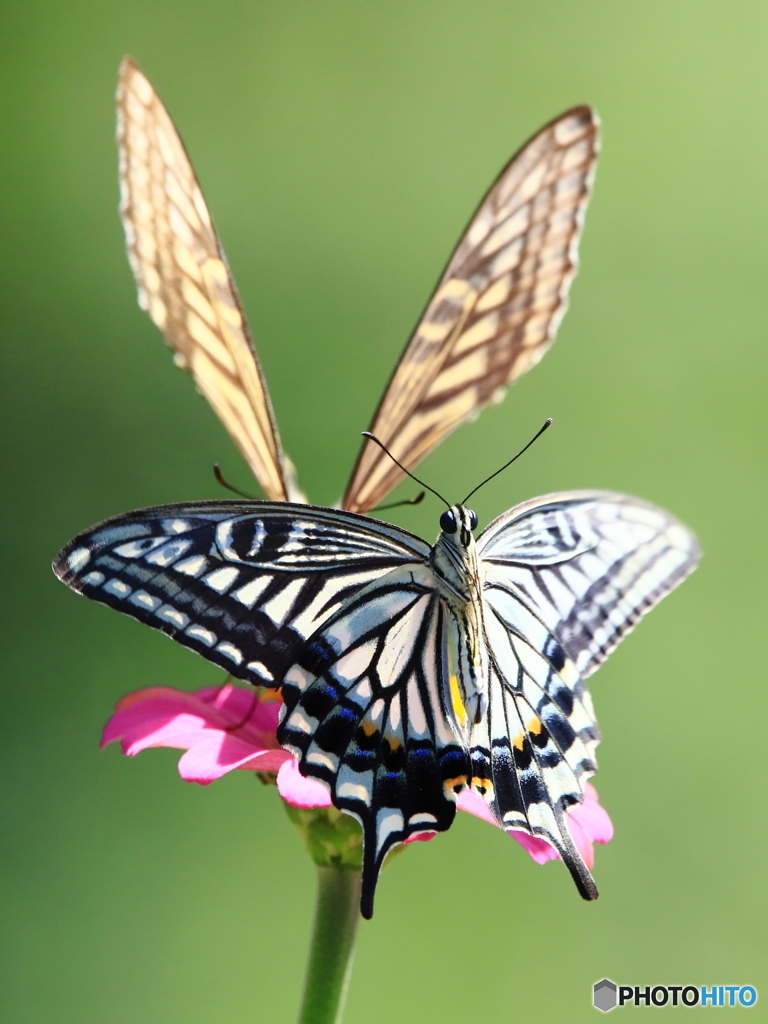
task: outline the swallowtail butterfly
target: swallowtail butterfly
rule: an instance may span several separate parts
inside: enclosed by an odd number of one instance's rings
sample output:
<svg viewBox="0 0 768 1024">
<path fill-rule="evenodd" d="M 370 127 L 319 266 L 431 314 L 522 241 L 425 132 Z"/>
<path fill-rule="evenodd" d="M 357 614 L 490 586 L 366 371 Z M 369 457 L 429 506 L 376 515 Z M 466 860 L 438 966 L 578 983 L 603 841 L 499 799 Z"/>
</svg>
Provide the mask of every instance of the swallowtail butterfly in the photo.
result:
<svg viewBox="0 0 768 1024">
<path fill-rule="evenodd" d="M 435 546 L 400 528 L 364 515 L 402 478 L 402 471 L 367 439 L 339 511 L 303 503 L 279 442 L 272 410 L 235 290 L 192 168 L 168 115 L 145 77 L 128 61 L 122 67 L 119 97 L 123 216 L 140 299 L 242 450 L 269 500 L 203 502 L 162 506 L 115 516 L 77 536 L 56 558 L 53 571 L 71 588 L 158 629 L 242 680 L 281 689 L 286 707 L 277 738 L 299 758 L 301 772 L 327 785 L 335 805 L 360 820 L 364 835 L 362 914 L 370 918 L 378 873 L 388 850 L 416 833 L 450 828 L 457 794 L 469 785 L 487 801 L 501 827 L 543 837 L 559 851 L 585 899 L 598 893 L 567 829 L 567 809 L 582 800 L 582 784 L 594 771 L 598 730 L 585 680 L 640 617 L 694 568 L 698 549 L 692 533 L 666 513 L 635 498 L 604 492 L 564 492 L 533 499 L 501 515 L 475 538 L 476 515 L 462 504 L 443 511 Z M 562 115 L 533 138 L 501 173 L 469 225 L 388 386 L 371 428 L 407 469 L 543 355 L 563 313 L 597 145 L 597 118 L 582 106 Z"/>
</svg>

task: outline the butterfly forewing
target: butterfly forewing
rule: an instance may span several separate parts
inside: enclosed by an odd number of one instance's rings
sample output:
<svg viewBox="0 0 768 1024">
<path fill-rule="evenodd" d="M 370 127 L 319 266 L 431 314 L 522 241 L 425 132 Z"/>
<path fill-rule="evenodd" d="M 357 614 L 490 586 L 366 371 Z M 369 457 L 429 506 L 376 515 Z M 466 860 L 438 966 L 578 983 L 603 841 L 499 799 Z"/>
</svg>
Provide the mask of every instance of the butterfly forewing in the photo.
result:
<svg viewBox="0 0 768 1024">
<path fill-rule="evenodd" d="M 75 538 L 57 557 L 53 570 L 71 588 L 156 628 L 239 678 L 266 686 L 280 686 L 285 671 L 296 659 L 306 639 L 347 598 L 395 566 L 426 556 L 428 545 L 399 529 L 358 517 L 300 505 L 232 501 L 162 506 L 114 517 Z"/>
<path fill-rule="evenodd" d="M 160 329 L 180 365 L 189 372 L 243 454 L 267 496 L 274 500 L 303 500 L 292 481 L 292 468 L 283 455 L 267 389 L 229 270 L 197 180 L 181 140 L 167 112 L 148 80 L 131 60 L 125 60 L 121 68 L 118 96 L 118 138 L 120 150 L 121 211 L 129 256 L 138 288 L 139 302 Z"/>
<path fill-rule="evenodd" d="M 370 428 L 397 460 L 410 470 L 453 429 L 503 394 L 503 389 L 536 363 L 550 346 L 566 307 L 569 287 L 577 268 L 577 249 L 598 150 L 598 117 L 590 107 L 572 108 L 541 130 L 508 164 L 486 196 L 457 247 L 395 371 Z M 364 442 L 342 506 L 362 513 L 376 506 L 402 478 L 403 472 L 373 442 Z"/>
<path fill-rule="evenodd" d="M 699 555 L 698 543 L 689 530 L 665 511 L 634 498 L 608 492 L 583 491 L 552 494 L 537 498 L 505 513 L 487 527 L 478 540 L 478 553 L 485 564 L 492 565 L 512 592 L 522 593 L 534 604 L 547 627 L 555 635 L 583 678 L 591 674 L 640 618 L 694 569 Z"/>
</svg>

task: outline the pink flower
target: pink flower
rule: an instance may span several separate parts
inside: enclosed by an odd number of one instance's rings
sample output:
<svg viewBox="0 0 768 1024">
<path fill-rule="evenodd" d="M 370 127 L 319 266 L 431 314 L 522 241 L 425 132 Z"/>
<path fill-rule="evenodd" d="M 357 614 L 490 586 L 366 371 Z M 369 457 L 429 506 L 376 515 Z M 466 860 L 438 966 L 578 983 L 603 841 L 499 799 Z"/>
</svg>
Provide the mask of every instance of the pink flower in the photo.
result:
<svg viewBox="0 0 768 1024">
<path fill-rule="evenodd" d="M 277 786 L 282 797 L 293 806 L 301 808 L 331 807 L 330 795 L 320 783 L 302 776 L 292 755 L 279 746 L 275 736 L 281 704 L 280 698 L 272 691 L 248 690 L 227 684 L 190 693 L 164 687 L 147 688 L 128 695 L 117 704 L 115 713 L 105 726 L 100 746 L 119 740 L 124 754 L 132 756 L 149 747 L 172 747 L 187 750 L 177 765 L 183 780 L 206 785 L 234 769 L 277 773 Z"/>
<path fill-rule="evenodd" d="M 235 769 L 277 773 L 277 786 L 282 798 L 292 806 L 305 809 L 331 806 L 330 796 L 323 785 L 300 774 L 295 757 L 279 746 L 275 736 L 281 703 L 279 695 L 272 691 L 249 690 L 227 684 L 190 693 L 162 687 L 140 690 L 123 698 L 105 727 L 101 745 L 120 740 L 123 754 L 133 756 L 143 749 L 160 746 L 179 748 L 186 751 L 179 761 L 179 773 L 184 780 L 205 785 Z M 594 865 L 594 842 L 607 843 L 613 837 L 613 828 L 607 812 L 599 805 L 597 791 L 587 782 L 584 801 L 569 811 L 568 824 L 574 842 L 589 868 Z M 514 830 L 511 835 L 540 864 L 560 857 L 555 849 L 544 840 Z M 485 801 L 467 788 L 458 797 L 457 808 L 497 825 Z M 409 841 L 432 839 L 437 833 L 425 832 L 413 835 Z"/>
<path fill-rule="evenodd" d="M 592 869 L 594 865 L 594 843 L 608 843 L 613 837 L 613 826 L 608 814 L 599 804 L 597 791 L 588 781 L 584 787 L 585 795 L 582 803 L 574 806 L 569 810 L 567 818 L 568 828 L 575 844 L 588 868 Z M 537 863 L 542 864 L 551 859 L 560 859 L 559 853 L 546 841 L 519 831 L 511 831 L 510 835 L 526 850 Z M 457 804 L 460 809 L 485 820 L 494 825 L 497 824 L 488 806 L 482 798 L 470 789 L 466 789 L 458 796 Z"/>
</svg>

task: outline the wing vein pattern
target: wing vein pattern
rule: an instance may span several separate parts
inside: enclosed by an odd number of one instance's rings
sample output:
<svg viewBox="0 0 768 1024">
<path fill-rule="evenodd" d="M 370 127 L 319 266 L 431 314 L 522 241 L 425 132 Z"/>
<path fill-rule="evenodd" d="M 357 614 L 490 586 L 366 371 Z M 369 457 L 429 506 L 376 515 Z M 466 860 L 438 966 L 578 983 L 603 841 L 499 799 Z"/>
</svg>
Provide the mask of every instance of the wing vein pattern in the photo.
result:
<svg viewBox="0 0 768 1024">
<path fill-rule="evenodd" d="M 407 469 L 411 469 L 451 431 L 491 402 L 499 400 L 507 386 L 538 362 L 551 344 L 567 307 L 567 295 L 578 265 L 577 251 L 599 146 L 599 119 L 589 106 L 572 108 L 539 131 L 510 161 L 486 195 L 460 241 L 392 377 L 370 429 Z M 375 507 L 404 475 L 373 442 L 365 440 L 342 505 L 360 513 Z"/>
<path fill-rule="evenodd" d="M 137 284 L 139 304 L 161 330 L 180 367 L 187 370 L 239 448 L 267 496 L 273 500 L 302 499 L 293 481 L 291 464 L 283 454 L 268 391 L 235 286 L 194 171 L 173 122 L 149 81 L 130 59 L 121 66 L 118 94 L 118 139 L 120 155 L 121 213 L 129 258 Z"/>
</svg>

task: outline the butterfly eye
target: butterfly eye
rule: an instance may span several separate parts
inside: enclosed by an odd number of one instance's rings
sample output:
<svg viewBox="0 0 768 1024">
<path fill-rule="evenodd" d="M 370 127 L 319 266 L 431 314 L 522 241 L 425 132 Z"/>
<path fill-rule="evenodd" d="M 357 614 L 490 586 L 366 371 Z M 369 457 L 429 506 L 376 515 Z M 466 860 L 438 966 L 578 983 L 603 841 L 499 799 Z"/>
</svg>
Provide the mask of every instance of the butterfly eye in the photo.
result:
<svg viewBox="0 0 768 1024">
<path fill-rule="evenodd" d="M 470 528 L 473 532 L 477 527 L 478 523 L 478 519 L 476 514 L 473 510 L 468 510 Z"/>
<path fill-rule="evenodd" d="M 446 510 L 440 517 L 439 521 L 441 530 L 446 533 L 451 534 L 456 533 L 457 529 L 457 523 L 454 514 L 451 510 Z"/>
</svg>

